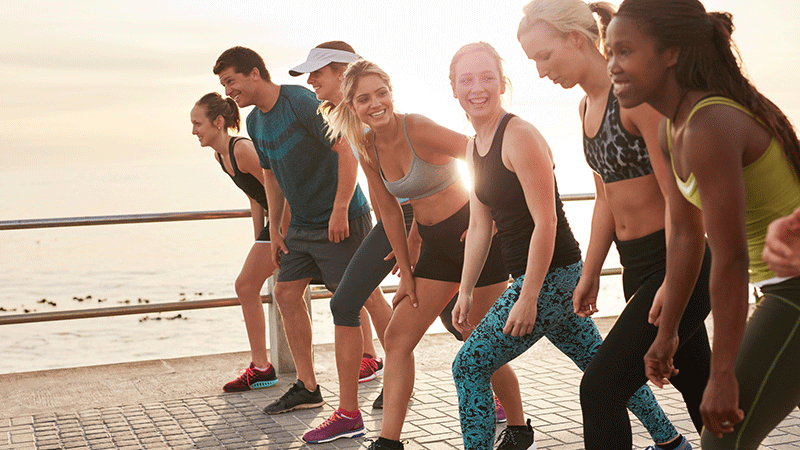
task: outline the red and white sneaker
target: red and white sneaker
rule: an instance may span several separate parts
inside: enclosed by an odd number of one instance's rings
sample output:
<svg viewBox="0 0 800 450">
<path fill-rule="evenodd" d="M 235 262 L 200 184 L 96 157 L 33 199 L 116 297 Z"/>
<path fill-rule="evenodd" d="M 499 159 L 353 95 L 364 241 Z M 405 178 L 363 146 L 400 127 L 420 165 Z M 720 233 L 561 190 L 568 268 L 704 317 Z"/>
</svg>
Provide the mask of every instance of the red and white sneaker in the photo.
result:
<svg viewBox="0 0 800 450">
<path fill-rule="evenodd" d="M 360 368 L 359 379 L 359 383 L 370 381 L 376 378 L 383 373 L 383 360 L 380 358 L 373 358 L 365 353 Z"/>
<path fill-rule="evenodd" d="M 240 376 L 234 380 L 224 385 L 223 390 L 226 392 L 238 392 L 261 388 L 271 387 L 277 383 L 277 379 L 274 367 L 270 364 L 269 370 L 263 372 L 256 369 L 252 362 L 249 367 L 240 371 Z"/>
</svg>

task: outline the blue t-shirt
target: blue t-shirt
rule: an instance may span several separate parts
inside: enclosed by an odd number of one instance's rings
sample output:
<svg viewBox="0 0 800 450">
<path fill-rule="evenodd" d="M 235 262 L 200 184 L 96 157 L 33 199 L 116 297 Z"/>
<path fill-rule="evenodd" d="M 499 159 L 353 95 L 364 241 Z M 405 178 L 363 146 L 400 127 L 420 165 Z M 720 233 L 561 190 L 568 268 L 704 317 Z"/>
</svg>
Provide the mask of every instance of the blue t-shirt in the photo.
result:
<svg viewBox="0 0 800 450">
<path fill-rule="evenodd" d="M 313 92 L 301 86 L 291 85 L 282 85 L 275 105 L 266 114 L 255 107 L 246 119 L 247 129 L 259 156 L 261 167 L 272 171 L 291 209 L 291 227 L 301 229 L 327 229 L 334 202 L 338 184 L 338 154 L 331 150 L 333 142 L 326 135 L 328 126 L 317 112 L 318 102 Z M 357 184 L 348 209 L 348 216 L 351 220 L 369 212 L 369 206 L 360 188 Z"/>
</svg>

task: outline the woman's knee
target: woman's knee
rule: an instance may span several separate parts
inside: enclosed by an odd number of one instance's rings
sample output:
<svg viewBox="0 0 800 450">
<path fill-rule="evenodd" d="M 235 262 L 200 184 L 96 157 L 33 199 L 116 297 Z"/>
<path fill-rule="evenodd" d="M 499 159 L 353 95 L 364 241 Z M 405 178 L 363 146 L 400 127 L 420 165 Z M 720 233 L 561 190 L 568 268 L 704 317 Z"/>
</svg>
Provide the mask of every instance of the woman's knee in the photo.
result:
<svg viewBox="0 0 800 450">
<path fill-rule="evenodd" d="M 586 368 L 582 377 L 579 390 L 582 404 L 588 404 L 595 405 L 600 403 L 604 404 L 613 397 L 612 392 L 613 380 L 607 380 L 601 370 L 595 365 L 590 363 Z"/>
<path fill-rule="evenodd" d="M 453 361 L 452 366 L 452 372 L 453 376 L 456 381 L 456 386 L 460 386 L 459 380 L 463 379 L 465 375 L 475 370 L 474 369 L 469 362 L 463 353 L 459 351 Z"/>
<path fill-rule="evenodd" d="M 333 319 L 335 325 L 353 327 L 358 327 L 361 325 L 360 316 L 360 308 L 355 308 L 347 302 L 345 298 L 335 295 L 331 298 L 330 307 Z"/>
<path fill-rule="evenodd" d="M 244 274 L 240 274 L 235 281 L 235 291 L 240 300 L 245 299 L 250 299 L 256 296 L 260 296 L 260 292 L 263 286 Z"/>
<path fill-rule="evenodd" d="M 390 321 L 386 329 L 384 336 L 384 350 L 387 355 L 401 355 L 412 354 L 414 349 L 418 343 L 418 339 L 414 339 L 412 335 L 412 331 L 408 329 L 407 325 L 402 324 L 401 321 Z"/>
</svg>

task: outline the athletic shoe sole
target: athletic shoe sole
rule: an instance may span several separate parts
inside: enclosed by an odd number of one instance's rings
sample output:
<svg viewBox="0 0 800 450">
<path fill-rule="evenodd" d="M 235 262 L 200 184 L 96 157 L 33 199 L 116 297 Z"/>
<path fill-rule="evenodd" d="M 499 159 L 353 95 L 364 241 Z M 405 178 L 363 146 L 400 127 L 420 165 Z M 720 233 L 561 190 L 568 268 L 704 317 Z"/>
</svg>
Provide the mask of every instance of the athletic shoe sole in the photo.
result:
<svg viewBox="0 0 800 450">
<path fill-rule="evenodd" d="M 354 430 L 346 432 L 341 433 L 337 435 L 327 438 L 316 440 L 308 441 L 304 441 L 311 444 L 327 443 L 340 438 L 355 438 L 363 436 L 366 434 L 364 426 L 358 430 Z"/>
<path fill-rule="evenodd" d="M 223 386 L 223 392 L 227 393 L 244 392 L 250 391 L 250 390 L 266 388 L 276 385 L 278 380 L 263 381 L 251 383 L 249 387 L 246 386 L 242 388 L 236 389 L 227 389 Z"/>
<path fill-rule="evenodd" d="M 265 381 L 261 381 L 253 383 L 250 386 L 251 389 L 257 389 L 270 387 L 275 385 L 276 384 L 278 380 L 277 379 L 275 380 Z"/>
<path fill-rule="evenodd" d="M 284 410 L 276 411 L 268 411 L 265 407 L 264 412 L 270 415 L 282 414 L 288 412 L 299 410 L 310 409 L 323 406 L 326 402 L 324 400 L 318 403 L 309 403 L 299 404 Z"/>
<path fill-rule="evenodd" d="M 376 373 L 374 373 L 364 378 L 360 378 L 357 382 L 362 383 L 370 381 L 376 379 L 378 374 Z"/>
</svg>

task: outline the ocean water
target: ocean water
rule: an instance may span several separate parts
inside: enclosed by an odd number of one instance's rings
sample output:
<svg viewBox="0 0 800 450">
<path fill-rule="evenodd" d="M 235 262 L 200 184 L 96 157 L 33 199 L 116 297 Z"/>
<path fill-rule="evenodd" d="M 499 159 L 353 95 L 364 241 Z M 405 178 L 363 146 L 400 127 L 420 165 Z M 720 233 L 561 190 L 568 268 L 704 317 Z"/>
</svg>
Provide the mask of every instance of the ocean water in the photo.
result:
<svg viewBox="0 0 800 450">
<path fill-rule="evenodd" d="M 0 232 L 0 306 L 4 315 L 116 306 L 128 304 L 234 297 L 233 282 L 252 243 L 252 226 L 249 218 L 164 223 L 113 225 L 7 231 Z M 242 315 L 238 306 L 214 309 L 0 326 L 0 373 L 5 373 L 249 350 Z M 0 178 L 2 197 L 0 220 L 16 219 L 229 209 L 246 208 L 246 199 L 209 157 L 192 164 L 170 164 L 93 168 L 76 166 L 63 171 L 5 171 Z M 333 342 L 332 322 L 326 299 L 312 301 L 314 343 Z M 583 247 L 587 244 L 592 202 L 567 202 L 567 214 Z M 618 276 L 604 277 L 600 314 L 616 315 L 622 307 Z M 607 265 L 618 265 L 613 248 Z M 445 332 L 437 321 L 428 332 Z M 394 285 L 398 280 L 390 275 L 383 284 Z M 175 182 L 176 173 L 182 174 L 179 182 Z"/>
</svg>

